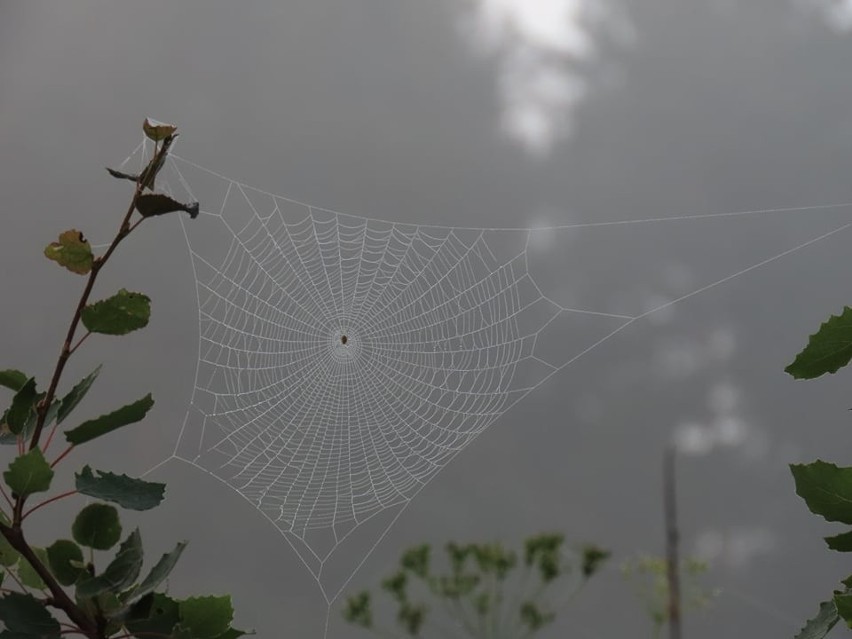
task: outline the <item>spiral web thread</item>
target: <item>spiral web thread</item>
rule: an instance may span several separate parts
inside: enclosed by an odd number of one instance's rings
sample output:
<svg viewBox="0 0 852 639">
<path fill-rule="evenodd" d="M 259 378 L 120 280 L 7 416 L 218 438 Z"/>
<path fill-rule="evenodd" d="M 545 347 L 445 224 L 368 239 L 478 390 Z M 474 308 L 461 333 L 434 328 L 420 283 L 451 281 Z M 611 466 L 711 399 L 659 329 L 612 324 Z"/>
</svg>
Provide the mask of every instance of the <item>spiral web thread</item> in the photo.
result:
<svg viewBox="0 0 852 639">
<path fill-rule="evenodd" d="M 623 315 L 563 307 L 542 293 L 529 271 L 528 250 L 532 234 L 549 229 L 448 227 L 395 223 L 321 209 L 253 188 L 174 155 L 163 187 L 177 197 L 196 198 L 187 170 L 219 194 L 218 201 L 202 200 L 203 220 L 184 226 L 197 286 L 199 317 L 199 361 L 191 405 L 172 455 L 219 479 L 249 501 L 281 532 L 316 579 L 329 607 L 413 498 L 452 459 L 504 413 L 550 377 L 640 319 L 767 264 L 849 227 L 847 223 L 639 314 Z M 582 316 L 598 324 L 598 332 L 556 362 L 545 334 L 553 323 L 567 316 Z M 392 515 L 379 522 L 361 553 L 334 579 L 323 572 L 337 550 L 365 523 L 385 513 Z M 847 207 L 850 203 L 810 207 L 565 225 L 557 229 L 619 225 Z"/>
</svg>

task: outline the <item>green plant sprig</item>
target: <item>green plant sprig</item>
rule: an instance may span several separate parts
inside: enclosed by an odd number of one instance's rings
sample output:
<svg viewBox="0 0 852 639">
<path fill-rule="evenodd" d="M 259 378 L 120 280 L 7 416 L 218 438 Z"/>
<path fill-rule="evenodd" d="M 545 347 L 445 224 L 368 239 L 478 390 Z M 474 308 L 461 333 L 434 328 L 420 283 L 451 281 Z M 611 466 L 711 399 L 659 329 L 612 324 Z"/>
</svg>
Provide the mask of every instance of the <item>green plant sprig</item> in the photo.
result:
<svg viewBox="0 0 852 639">
<path fill-rule="evenodd" d="M 121 243 L 147 218 L 182 211 L 197 218 L 199 203 L 183 204 L 155 190 L 155 183 L 177 133 L 175 126 L 146 120 L 142 130 L 155 143 L 151 159 L 138 176 L 107 169 L 113 177 L 134 182 L 133 196 L 114 238 L 102 255 L 96 257 L 82 233 L 74 229 L 64 232 L 44 249 L 45 256 L 73 273 L 87 277 L 67 331 L 46 392 L 38 393 L 35 379 L 17 370 L 0 370 L 0 385 L 16 392 L 9 407 L 0 417 L 0 444 L 16 444 L 18 453 L 2 476 L 6 486 L 0 492 L 10 507 L 9 516 L 0 508 L 0 582 L 7 573 L 21 591 L 0 587 L 0 621 L 5 627 L 2 639 L 59 639 L 63 634 L 78 633 L 90 639 L 163 637 L 169 639 L 236 639 L 248 633 L 230 627 L 233 613 L 229 596 L 192 597 L 178 601 L 156 591 L 173 569 L 186 545 L 184 541 L 161 557 L 142 580 L 143 542 L 137 528 L 121 542 L 113 560 L 99 572 L 94 565 L 94 550 L 108 551 L 120 542 L 122 530 L 117 507 L 140 511 L 156 507 L 164 497 L 165 485 L 84 467 L 75 477 L 75 489 L 62 492 L 25 508 L 30 496 L 49 491 L 56 466 L 77 446 L 142 420 L 155 403 L 150 394 L 113 411 L 64 430 L 68 447 L 49 463 L 44 457 L 59 427 L 83 399 L 99 374 L 100 366 L 76 384 L 67 394 L 57 399 L 57 390 L 69 359 L 92 334 L 123 335 L 147 326 L 150 315 L 150 300 L 146 295 L 121 289 L 111 297 L 92 303 L 90 299 L 99 274 Z M 31 514 L 51 504 L 80 493 L 99 500 L 84 507 L 72 522 L 71 539 L 59 539 L 46 549 L 32 546 L 26 539 L 22 525 Z M 62 611 L 71 623 L 60 622 L 50 613 L 50 607 Z M 46 429 L 52 425 L 45 442 L 41 442 Z M 78 339 L 81 323 L 87 332 Z M 75 588 L 73 599 L 65 588 Z M 84 548 L 88 548 L 88 561 L 84 561 Z M 32 595 L 39 590 L 45 597 Z"/>
</svg>

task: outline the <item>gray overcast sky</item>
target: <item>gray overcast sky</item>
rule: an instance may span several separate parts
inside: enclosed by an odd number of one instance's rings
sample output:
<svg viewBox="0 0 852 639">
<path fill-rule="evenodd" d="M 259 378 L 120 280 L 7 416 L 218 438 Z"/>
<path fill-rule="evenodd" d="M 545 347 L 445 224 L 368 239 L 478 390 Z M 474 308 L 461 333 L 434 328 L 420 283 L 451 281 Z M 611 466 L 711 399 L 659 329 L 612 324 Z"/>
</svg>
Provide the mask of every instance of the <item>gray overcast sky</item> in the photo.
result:
<svg viewBox="0 0 852 639">
<path fill-rule="evenodd" d="M 72 225 L 97 243 L 107 239 L 128 193 L 100 168 L 121 161 L 141 141 L 140 120 L 148 116 L 180 125 L 179 155 L 259 188 L 337 211 L 410 223 L 492 227 L 528 227 L 852 202 L 848 175 L 852 157 L 852 8 L 826 0 L 647 0 L 641 3 L 521 0 L 211 2 L 29 2 L 0 4 L 0 192 L 4 195 L 0 241 L 2 364 L 47 375 L 80 283 L 42 258 L 41 247 Z M 377 585 L 405 547 L 423 541 L 499 538 L 510 541 L 543 529 L 562 529 L 572 541 L 593 540 L 614 550 L 618 560 L 543 637 L 646 637 L 651 630 L 614 565 L 638 552 L 662 552 L 659 457 L 674 436 L 690 454 L 680 462 L 684 546 L 710 560 L 709 584 L 723 589 L 713 611 L 687 619 L 689 637 L 789 636 L 849 570 L 820 541 L 830 531 L 796 498 L 786 464 L 821 457 L 849 464 L 849 375 L 803 384 L 787 379 L 782 369 L 824 318 L 852 300 L 845 232 L 841 232 L 650 315 L 592 351 L 543 385 L 481 435 L 419 494 L 349 584 L 352 589 Z M 561 304 L 635 316 L 748 268 L 847 223 L 849 207 L 804 212 L 616 226 L 538 235 L 530 247 L 531 271 L 544 291 Z M 155 302 L 150 328 L 121 341 L 91 340 L 71 370 L 73 378 L 102 360 L 108 368 L 85 407 L 93 413 L 152 390 L 158 403 L 147 422 L 78 453 L 72 464 L 144 471 L 171 455 L 191 396 L 199 344 L 194 278 L 181 225 L 174 219 L 147 224 L 118 255 L 99 287 L 103 296 L 120 286 L 147 292 Z M 174 460 L 154 473 L 169 483 L 168 503 L 141 519 L 151 556 L 184 536 L 192 542 L 170 586 L 176 592 L 233 592 L 240 623 L 266 637 L 322 637 L 327 609 L 316 583 L 276 530 L 250 504 L 210 476 Z M 554 337 L 553 350 L 565 358 L 594 342 L 599 326 L 565 326 Z M 328 637 L 355 637 L 333 605 Z M 71 511 L 60 509 L 40 521 L 63 528 Z"/>
</svg>

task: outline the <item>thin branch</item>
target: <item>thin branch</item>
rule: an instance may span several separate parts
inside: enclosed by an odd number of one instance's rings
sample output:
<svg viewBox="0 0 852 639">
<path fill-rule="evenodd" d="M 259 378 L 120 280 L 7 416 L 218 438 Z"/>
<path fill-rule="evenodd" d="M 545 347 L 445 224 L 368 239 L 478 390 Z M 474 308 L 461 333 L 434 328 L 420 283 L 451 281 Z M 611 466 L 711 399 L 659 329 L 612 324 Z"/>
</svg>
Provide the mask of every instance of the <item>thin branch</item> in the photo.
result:
<svg viewBox="0 0 852 639">
<path fill-rule="evenodd" d="M 52 469 L 73 450 L 77 446 L 74 444 L 70 444 L 50 465 Z"/>
<path fill-rule="evenodd" d="M 104 254 L 94 260 L 87 282 L 71 321 L 47 393 L 38 406 L 38 419 L 29 446 L 30 451 L 37 446 L 43 429 L 48 409 L 54 399 L 60 378 L 71 353 L 72 345 L 82 312 L 88 301 L 101 268 L 106 263 L 122 240 L 137 226 L 138 222 L 131 227 L 130 219 L 135 209 L 137 200 L 145 187 L 153 187 L 153 182 L 164 162 L 174 137 L 168 137 L 152 158 L 148 166 L 137 182 L 133 196 L 116 235 Z"/>
<path fill-rule="evenodd" d="M 668 586 L 668 609 L 669 639 L 681 639 L 681 599 L 679 577 L 679 533 L 677 525 L 676 485 L 675 468 L 675 450 L 672 446 L 665 451 L 663 475 L 664 491 L 664 502 L 666 537 L 667 576 Z"/>
<path fill-rule="evenodd" d="M 20 589 L 20 591 L 24 593 L 28 592 L 27 588 L 20 580 L 14 571 L 8 570 L 7 573 L 13 579 Z"/>
<path fill-rule="evenodd" d="M 12 500 L 11 500 L 4 487 L 0 483 L 0 493 L 12 509 L 14 509 L 14 504 Z"/>
<path fill-rule="evenodd" d="M 56 606 L 65 612 L 69 619 L 83 630 L 85 634 L 91 637 L 97 637 L 97 626 L 72 600 L 56 580 L 52 573 L 47 569 L 25 539 L 23 532 L 20 528 L 10 527 L 0 522 L 0 531 L 9 542 L 12 547 L 19 552 L 30 565 L 46 585 L 52 596 Z"/>
<path fill-rule="evenodd" d="M 87 331 L 70 350 L 69 354 L 73 354 L 84 342 L 91 334 L 91 331 Z M 132 230 L 135 226 L 135 225 L 130 228 L 128 232 Z"/>
<path fill-rule="evenodd" d="M 51 503 L 62 499 L 71 496 L 78 494 L 78 490 L 71 490 L 48 499 L 34 506 L 22 514 L 22 521 L 24 520 L 31 514 L 37 510 Z"/>
</svg>

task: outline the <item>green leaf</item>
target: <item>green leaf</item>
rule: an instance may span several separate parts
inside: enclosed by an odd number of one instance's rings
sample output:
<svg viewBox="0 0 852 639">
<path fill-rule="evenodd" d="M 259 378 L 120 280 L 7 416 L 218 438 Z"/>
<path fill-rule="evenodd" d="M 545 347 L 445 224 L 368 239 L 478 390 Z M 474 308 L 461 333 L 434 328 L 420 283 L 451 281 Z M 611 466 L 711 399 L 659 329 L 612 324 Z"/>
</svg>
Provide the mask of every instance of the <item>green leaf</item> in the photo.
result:
<svg viewBox="0 0 852 639">
<path fill-rule="evenodd" d="M 140 194 L 135 200 L 136 210 L 144 217 L 150 217 L 157 216 L 179 211 L 187 212 L 190 216 L 194 220 L 199 214 L 199 202 L 182 203 L 165 194 L 159 193 Z"/>
<path fill-rule="evenodd" d="M 231 627 L 224 633 L 218 636 L 214 639 L 237 639 L 242 636 L 255 634 L 254 631 L 245 631 L 239 630 Z"/>
<path fill-rule="evenodd" d="M 798 354 L 793 362 L 785 368 L 785 372 L 798 379 L 812 379 L 827 373 L 834 373 L 841 368 L 847 365 L 852 357 L 852 308 L 845 306 L 842 314 L 838 316 L 832 316 L 820 326 L 817 332 L 810 336 L 807 346 Z"/>
<path fill-rule="evenodd" d="M 33 595 L 11 592 L 0 598 L 0 619 L 6 628 L 6 632 L 19 637 L 29 636 L 33 639 L 52 639 L 60 637 L 60 625 L 47 610 Z"/>
<path fill-rule="evenodd" d="M 90 244 L 79 231 L 72 229 L 60 234 L 58 242 L 51 242 L 44 250 L 44 254 L 47 258 L 56 262 L 70 271 L 77 274 L 86 274 L 91 271 L 93 263 L 93 256 Z"/>
<path fill-rule="evenodd" d="M 86 329 L 92 332 L 110 335 L 123 335 L 147 326 L 150 316 L 150 298 L 143 294 L 120 289 L 118 293 L 108 298 L 86 306 L 82 311 L 81 319 Z"/>
<path fill-rule="evenodd" d="M 179 542 L 171 553 L 164 553 L 160 559 L 141 583 L 138 588 L 131 593 L 129 601 L 139 600 L 151 593 L 165 580 L 174 568 L 187 544 L 186 542 Z"/>
<path fill-rule="evenodd" d="M 26 496 L 39 492 L 44 492 L 49 489 L 54 473 L 39 448 L 35 448 L 28 452 L 14 459 L 9 466 L 8 470 L 4 472 L 4 479 L 15 495 Z"/>
<path fill-rule="evenodd" d="M 0 385 L 10 389 L 16 392 L 20 390 L 28 380 L 29 378 L 26 374 L 18 370 L 12 369 L 7 369 L 5 370 L 0 370 Z"/>
<path fill-rule="evenodd" d="M 792 464 L 790 468 L 794 478 L 796 487 L 796 493 L 803 498 L 812 512 L 825 518 L 826 520 L 852 524 L 852 468 L 847 467 L 841 468 L 833 464 L 818 460 L 809 464 Z"/>
<path fill-rule="evenodd" d="M 16 435 L 21 433 L 24 429 L 34 409 L 38 396 L 36 392 L 36 383 L 34 378 L 29 378 L 22 387 L 18 390 L 13 399 L 12 404 L 6 414 L 6 423 L 8 424 L 10 431 Z"/>
<path fill-rule="evenodd" d="M 111 176 L 117 179 L 128 180 L 133 182 L 137 182 L 139 180 L 139 176 L 123 172 L 107 167 L 106 169 Z"/>
<path fill-rule="evenodd" d="M 141 639 L 148 639 L 154 635 L 170 636 L 174 627 L 180 622 L 180 614 L 178 602 L 161 593 L 154 593 L 142 598 L 131 608 L 125 621 L 125 626 L 130 633 Z"/>
<path fill-rule="evenodd" d="M 72 389 L 68 394 L 63 397 L 59 404 L 57 414 L 57 423 L 61 423 L 73 410 L 86 395 L 101 370 L 100 364 L 98 367 L 76 385 Z"/>
<path fill-rule="evenodd" d="M 18 566 L 18 576 L 21 582 L 26 586 L 30 588 L 42 590 L 46 588 L 46 585 L 40 576 L 26 559 L 22 559 Z M 49 562 L 47 551 L 45 549 L 33 547 L 32 549 L 43 565 L 47 566 Z"/>
<path fill-rule="evenodd" d="M 77 586 L 77 597 L 93 597 L 105 592 L 110 592 L 117 594 L 134 583 L 139 575 L 143 561 L 143 552 L 141 536 L 137 527 L 121 545 L 114 559 L 100 575 L 82 580 Z"/>
<path fill-rule="evenodd" d="M 830 536 L 825 538 L 826 543 L 830 549 L 841 552 L 852 552 L 852 531 L 846 533 Z"/>
<path fill-rule="evenodd" d="M 20 555 L 11 545 L 5 537 L 0 533 L 0 564 L 4 567 L 9 567 L 13 566 L 18 562 Z M 8 525 L 8 521 L 2 522 Z"/>
<path fill-rule="evenodd" d="M 847 626 L 852 627 L 852 594 L 848 593 L 843 593 L 834 595 L 834 602 L 838 614 L 847 624 Z"/>
<path fill-rule="evenodd" d="M 78 514 L 72 526 L 72 535 L 75 541 L 83 546 L 99 550 L 107 550 L 117 543 L 121 534 L 121 527 L 118 512 L 114 507 L 106 504 L 95 503 L 85 507 Z"/>
<path fill-rule="evenodd" d="M 163 140 L 175 134 L 177 127 L 174 125 L 163 123 L 147 117 L 143 123 L 143 130 L 146 136 L 153 141 L 158 142 Z"/>
<path fill-rule="evenodd" d="M 48 563 L 51 571 L 61 585 L 66 586 L 72 586 L 84 571 L 79 566 L 83 561 L 83 554 L 81 548 L 71 540 L 60 539 L 47 548 Z"/>
<path fill-rule="evenodd" d="M 181 626 L 191 632 L 192 637 L 199 639 L 214 639 L 229 630 L 233 615 L 233 611 L 230 596 L 214 596 L 194 597 L 179 602 L 181 621 Z"/>
<path fill-rule="evenodd" d="M 140 511 L 147 510 L 155 507 L 162 502 L 166 484 L 149 482 L 98 470 L 96 478 L 91 469 L 87 464 L 80 473 L 75 475 L 77 491 L 82 494 L 106 501 L 114 502 L 124 508 Z"/>
<path fill-rule="evenodd" d="M 144 397 L 113 412 L 85 422 L 79 426 L 65 433 L 66 439 L 69 443 L 77 445 L 87 442 L 122 427 L 142 420 L 153 405 L 154 401 L 150 393 Z"/>
</svg>

